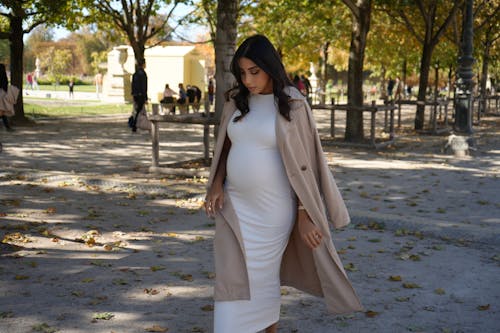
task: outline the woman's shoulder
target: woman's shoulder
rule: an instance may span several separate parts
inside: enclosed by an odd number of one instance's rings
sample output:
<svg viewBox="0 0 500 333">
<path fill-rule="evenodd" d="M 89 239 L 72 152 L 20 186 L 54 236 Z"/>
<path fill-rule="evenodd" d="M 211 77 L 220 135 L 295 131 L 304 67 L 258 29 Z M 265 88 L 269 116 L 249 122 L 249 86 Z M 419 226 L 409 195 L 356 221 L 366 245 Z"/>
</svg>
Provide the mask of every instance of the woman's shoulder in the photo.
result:
<svg viewBox="0 0 500 333">
<path fill-rule="evenodd" d="M 287 86 L 282 90 L 289 96 L 290 100 L 291 101 L 305 101 L 306 99 L 304 95 L 294 86 Z"/>
</svg>

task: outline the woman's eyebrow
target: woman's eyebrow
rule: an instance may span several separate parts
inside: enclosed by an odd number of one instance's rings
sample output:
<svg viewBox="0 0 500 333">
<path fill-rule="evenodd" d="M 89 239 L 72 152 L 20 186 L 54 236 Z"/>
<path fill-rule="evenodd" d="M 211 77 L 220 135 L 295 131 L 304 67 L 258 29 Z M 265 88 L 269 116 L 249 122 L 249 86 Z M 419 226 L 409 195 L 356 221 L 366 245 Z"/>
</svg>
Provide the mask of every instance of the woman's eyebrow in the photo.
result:
<svg viewBox="0 0 500 333">
<path fill-rule="evenodd" d="M 256 65 L 248 68 L 245 69 L 249 71 L 253 70 L 258 69 L 260 68 Z"/>
</svg>

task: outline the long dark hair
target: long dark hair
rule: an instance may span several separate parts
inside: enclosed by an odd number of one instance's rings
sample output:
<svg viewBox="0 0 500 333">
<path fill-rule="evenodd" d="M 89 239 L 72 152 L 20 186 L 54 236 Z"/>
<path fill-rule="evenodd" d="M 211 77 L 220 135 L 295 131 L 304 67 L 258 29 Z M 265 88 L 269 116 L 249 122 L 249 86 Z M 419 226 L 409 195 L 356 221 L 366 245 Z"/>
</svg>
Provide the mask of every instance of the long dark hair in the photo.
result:
<svg viewBox="0 0 500 333">
<path fill-rule="evenodd" d="M 239 60 L 244 57 L 250 59 L 272 79 L 273 85 L 273 93 L 278 102 L 278 108 L 281 115 L 290 121 L 290 114 L 289 96 L 282 90 L 287 86 L 291 86 L 292 84 L 289 79 L 277 51 L 267 37 L 260 35 L 255 35 L 246 39 L 238 48 L 235 53 L 231 62 L 230 69 L 238 84 L 228 92 L 237 91 L 232 97 L 235 101 L 237 107 L 241 112 L 241 116 L 235 118 L 235 122 L 244 117 L 249 111 L 248 99 L 249 91 L 242 82 L 241 75 L 241 69 L 239 65 Z"/>
<path fill-rule="evenodd" d="M 6 72 L 6 68 L 4 64 L 2 63 L 0 63 L 0 89 L 2 89 L 5 91 L 7 91 L 8 87 L 8 80 Z"/>
</svg>

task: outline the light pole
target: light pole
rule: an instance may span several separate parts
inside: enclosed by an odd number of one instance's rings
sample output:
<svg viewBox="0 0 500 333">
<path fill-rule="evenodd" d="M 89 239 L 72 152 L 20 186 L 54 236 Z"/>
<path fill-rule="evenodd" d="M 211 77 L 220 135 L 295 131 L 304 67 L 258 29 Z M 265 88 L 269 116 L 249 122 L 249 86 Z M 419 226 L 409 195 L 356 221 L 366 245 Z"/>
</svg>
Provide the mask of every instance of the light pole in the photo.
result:
<svg viewBox="0 0 500 333">
<path fill-rule="evenodd" d="M 463 21 L 461 55 L 458 60 L 458 76 L 455 103 L 455 122 L 454 127 L 457 132 L 468 134 L 472 134 L 473 92 L 473 88 L 474 84 L 473 79 L 474 75 L 473 68 L 474 59 L 472 54 L 473 50 L 473 0 L 466 0 L 465 5 L 465 11 Z"/>
</svg>

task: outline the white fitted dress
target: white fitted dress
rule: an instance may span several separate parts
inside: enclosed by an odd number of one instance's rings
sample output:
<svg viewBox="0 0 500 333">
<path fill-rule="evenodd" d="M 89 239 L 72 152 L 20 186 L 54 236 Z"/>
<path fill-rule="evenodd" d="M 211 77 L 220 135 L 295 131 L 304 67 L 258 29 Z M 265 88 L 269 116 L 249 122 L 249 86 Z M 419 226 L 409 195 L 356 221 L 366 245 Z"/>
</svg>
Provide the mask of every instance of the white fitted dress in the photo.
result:
<svg viewBox="0 0 500 333">
<path fill-rule="evenodd" d="M 275 101 L 274 95 L 252 95 L 249 100 L 249 113 L 237 122 L 229 121 L 227 132 L 232 144 L 227 161 L 226 193 L 230 198 L 238 218 L 244 245 L 244 250 L 249 278 L 250 300 L 226 301 L 215 301 L 214 322 L 214 333 L 255 333 L 266 328 L 279 320 L 280 306 L 280 267 L 282 255 L 287 244 L 295 218 L 295 199 L 277 146 L 275 129 L 276 117 L 280 116 Z M 242 113 L 236 111 L 233 118 Z"/>
</svg>

